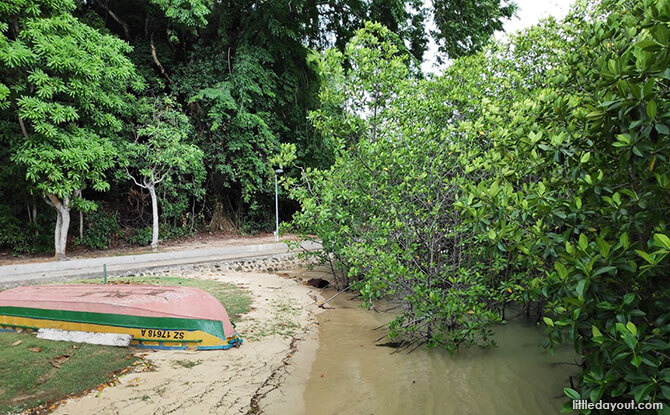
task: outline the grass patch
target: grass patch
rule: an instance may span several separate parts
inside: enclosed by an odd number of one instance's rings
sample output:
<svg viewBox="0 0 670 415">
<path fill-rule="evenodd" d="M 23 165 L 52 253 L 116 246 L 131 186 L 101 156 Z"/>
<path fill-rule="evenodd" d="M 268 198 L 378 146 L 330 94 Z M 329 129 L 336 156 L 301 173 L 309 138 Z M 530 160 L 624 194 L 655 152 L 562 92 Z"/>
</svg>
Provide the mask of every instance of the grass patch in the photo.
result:
<svg viewBox="0 0 670 415">
<path fill-rule="evenodd" d="M 202 360 L 191 361 L 189 360 L 178 360 L 174 362 L 174 366 L 176 367 L 191 368 L 200 365 L 202 362 Z"/>
<path fill-rule="evenodd" d="M 234 284 L 215 281 L 190 278 L 168 277 L 130 276 L 128 277 L 116 277 L 108 278 L 108 283 L 113 284 L 137 284 L 193 287 L 201 289 L 212 295 L 223 304 L 231 318 L 240 319 L 241 315 L 248 312 L 250 310 L 252 299 L 250 291 Z M 85 280 L 72 281 L 76 283 L 90 283 L 101 284 L 100 280 L 85 279 Z"/>
<path fill-rule="evenodd" d="M 30 334 L 24 333 L 2 332 L 0 336 L 0 407 L 0 414 L 18 413 L 22 410 L 36 407 L 42 404 L 56 401 L 72 394 L 77 394 L 106 382 L 113 373 L 133 364 L 138 359 L 132 356 L 134 349 L 91 345 L 38 339 Z M 37 350 L 39 348 L 39 353 L 28 349 Z M 22 342 L 14 346 L 18 341 Z"/>
<path fill-rule="evenodd" d="M 263 324 L 259 322 L 255 322 L 251 324 L 247 337 L 251 340 L 259 340 L 264 337 L 278 335 L 282 337 L 289 338 L 293 336 L 301 327 L 298 318 L 302 308 L 295 299 L 287 297 L 277 297 L 270 302 L 273 317 Z"/>
</svg>

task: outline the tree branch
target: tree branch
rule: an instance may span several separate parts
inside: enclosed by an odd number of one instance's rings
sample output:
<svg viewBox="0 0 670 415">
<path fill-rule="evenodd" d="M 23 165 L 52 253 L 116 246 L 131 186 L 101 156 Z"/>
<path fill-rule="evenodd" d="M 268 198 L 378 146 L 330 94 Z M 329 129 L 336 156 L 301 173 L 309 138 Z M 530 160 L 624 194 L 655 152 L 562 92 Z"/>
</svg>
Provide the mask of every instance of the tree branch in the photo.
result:
<svg viewBox="0 0 670 415">
<path fill-rule="evenodd" d="M 61 204 L 60 200 L 54 194 L 50 193 L 46 196 L 49 198 L 44 200 L 51 206 L 57 209 L 59 209 L 59 208 Z"/>
<path fill-rule="evenodd" d="M 122 26 L 126 39 L 130 41 L 130 36 L 129 32 L 128 25 L 119 18 L 115 13 L 110 10 L 107 4 L 99 0 L 97 0 L 98 4 L 100 4 L 106 11 L 118 24 Z"/>
<path fill-rule="evenodd" d="M 19 114 L 18 119 L 18 121 L 23 135 L 24 135 L 25 138 L 28 138 L 28 134 L 24 123 L 22 118 Z"/>
<path fill-rule="evenodd" d="M 148 187 L 144 185 L 139 183 L 129 171 L 127 167 L 125 167 L 126 172 L 129 178 L 138 186 L 142 188 L 146 188 Z"/>
<path fill-rule="evenodd" d="M 155 64 L 159 68 L 161 75 L 165 77 L 166 78 L 168 82 L 172 83 L 171 79 L 170 78 L 166 72 L 164 68 L 158 59 L 155 46 L 154 43 L 153 37 L 154 33 L 152 31 L 150 38 L 151 55 Z"/>
<path fill-rule="evenodd" d="M 156 185 L 160 183 L 170 174 L 172 169 L 170 168 L 164 172 L 158 180 L 154 180 L 154 184 L 156 184 Z"/>
</svg>

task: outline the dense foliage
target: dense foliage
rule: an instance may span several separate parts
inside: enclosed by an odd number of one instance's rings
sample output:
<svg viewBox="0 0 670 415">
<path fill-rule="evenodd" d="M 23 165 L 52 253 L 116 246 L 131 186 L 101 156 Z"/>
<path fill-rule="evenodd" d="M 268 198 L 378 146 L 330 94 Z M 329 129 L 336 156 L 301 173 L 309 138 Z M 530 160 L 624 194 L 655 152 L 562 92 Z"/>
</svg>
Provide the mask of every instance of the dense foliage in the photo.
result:
<svg viewBox="0 0 670 415">
<path fill-rule="evenodd" d="M 95 208 L 81 199 L 82 191 L 89 186 L 98 192 L 110 188 L 104 173 L 112 167 L 115 153 L 112 139 L 122 131 L 122 120 L 133 97 L 129 91 L 131 85 L 136 92 L 142 88 L 141 79 L 136 75 L 133 64 L 125 55 L 130 49 L 128 45 L 113 36 L 103 34 L 79 21 L 68 13 L 75 9 L 72 1 L 63 1 L 44 4 L 30 2 L 5 7 L 1 12 L 0 56 L 2 80 L 0 102 L 6 115 L 2 120 L 2 136 L 11 149 L 10 158 L 15 163 L 29 185 L 29 190 L 40 194 L 57 212 L 54 243 L 57 256 L 64 256 L 72 206 L 85 210 Z"/>
<path fill-rule="evenodd" d="M 171 111 L 184 117 L 190 127 L 178 141 L 187 147 L 196 145 L 202 156 L 189 151 L 170 161 L 189 164 L 187 169 L 176 169 L 157 195 L 161 224 L 189 232 L 203 225 L 212 230 L 258 230 L 268 227 L 271 215 L 272 189 L 267 162 L 283 143 L 295 144 L 300 165 L 325 168 L 333 162 L 334 143 L 323 136 L 308 120 L 308 112 L 318 108 L 321 77 L 317 51 L 333 46 L 341 49 L 366 20 L 375 20 L 389 27 L 419 63 L 422 59 L 430 36 L 441 43 L 444 54 L 452 57 L 477 51 L 514 11 L 509 1 L 437 0 L 429 6 L 418 0 L 369 1 L 275 0 L 260 2 L 245 0 L 124 0 L 112 2 L 97 0 L 18 0 L 0 2 L 0 191 L 4 196 L 0 216 L 10 235 L 2 235 L 0 246 L 17 251 L 49 250 L 54 245 L 59 256 L 65 256 L 72 207 L 80 213 L 80 237 L 87 228 L 96 226 L 90 213 L 100 207 L 117 214 L 122 228 L 143 229 L 152 219 L 150 188 L 134 185 L 149 161 L 140 157 L 126 157 L 127 143 L 146 145 L 147 117 L 169 96 Z M 439 26 L 435 34 L 426 31 L 426 20 L 432 14 Z M 155 140 L 173 143 L 169 130 L 162 130 Z M 294 211 L 296 203 L 283 203 L 287 218 Z M 50 227 L 56 230 L 51 244 L 43 237 Z M 59 212 L 55 216 L 44 200 Z"/>
<path fill-rule="evenodd" d="M 605 1 L 577 6 L 563 22 L 547 21 L 478 54 L 455 61 L 441 78 L 420 80 L 408 68 L 409 57 L 390 32 L 374 25 L 358 32 L 342 54 L 330 51 L 322 60 L 328 76 L 321 93 L 322 107 L 311 115 L 320 132 L 338 144 L 334 166 L 326 170 L 304 169 L 301 181 L 286 180 L 303 208 L 294 221 L 297 228 L 322 238 L 325 250 L 321 257 L 339 271 L 341 286 L 354 285 L 369 302 L 389 296 L 401 303 L 402 313 L 390 324 L 391 336 L 399 336 L 407 346 L 423 342 L 453 350 L 467 345 L 494 345 L 490 324 L 505 320 L 511 306 L 517 305 L 546 325 L 549 344 L 571 344 L 577 353 L 581 372 L 564 391 L 570 398 L 619 402 L 667 402 L 670 398 L 670 312 L 668 202 L 670 145 L 668 85 L 670 78 L 670 1 Z"/>
</svg>

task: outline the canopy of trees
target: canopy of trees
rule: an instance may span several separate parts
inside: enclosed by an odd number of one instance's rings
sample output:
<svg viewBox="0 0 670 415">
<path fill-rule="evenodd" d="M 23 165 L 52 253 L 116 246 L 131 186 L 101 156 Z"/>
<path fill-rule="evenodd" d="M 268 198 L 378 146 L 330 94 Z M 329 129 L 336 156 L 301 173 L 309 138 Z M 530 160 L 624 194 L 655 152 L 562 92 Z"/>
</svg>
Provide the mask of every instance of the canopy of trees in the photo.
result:
<svg viewBox="0 0 670 415">
<path fill-rule="evenodd" d="M 344 50 L 323 54 L 324 80 L 320 108 L 309 115 L 319 133 L 336 144 L 335 161 L 328 169 L 307 169 L 287 153 L 283 162 L 300 168 L 301 178 L 284 180 L 302 207 L 294 222 L 296 228 L 323 240 L 324 252 L 318 254 L 338 271 L 340 286 L 354 286 L 369 303 L 388 296 L 397 300 L 403 312 L 390 324 L 391 334 L 408 347 L 421 343 L 454 351 L 461 347 L 495 345 L 491 326 L 510 317 L 510 307 L 534 317 L 546 327 L 548 345 L 568 344 L 575 348 L 581 372 L 565 384 L 568 398 L 620 402 L 670 402 L 670 296 L 669 269 L 670 111 L 669 91 L 670 71 L 670 2 L 654 0 L 627 1 L 607 0 L 576 6 L 564 22 L 548 20 L 479 53 L 455 60 L 440 78 L 420 79 L 410 69 L 411 58 L 394 32 L 374 23 L 358 31 Z"/>
<path fill-rule="evenodd" d="M 0 248 L 20 252 L 53 249 L 60 258 L 66 254 L 71 208 L 79 212 L 80 230 L 74 242 L 95 247 L 107 246 L 122 231 L 127 240 L 148 243 L 145 226 L 158 214 L 149 205 L 158 206 L 163 237 L 182 234 L 203 225 L 212 230 L 258 230 L 268 227 L 272 211 L 268 161 L 283 142 L 296 144 L 298 161 L 304 166 L 325 168 L 333 162 L 335 143 L 321 134 L 308 119 L 308 113 L 320 106 L 319 90 L 322 82 L 318 52 L 333 47 L 342 50 L 351 36 L 368 20 L 379 21 L 391 30 L 419 65 L 431 35 L 440 43 L 444 56 L 455 57 L 477 51 L 515 10 L 512 2 L 495 0 L 436 0 L 429 6 L 418 0 L 367 1 L 275 0 L 260 2 L 245 0 L 111 0 L 19 0 L 0 3 L 0 194 Z M 151 161 L 139 156 L 141 146 L 155 146 L 162 138 L 145 134 L 151 127 L 172 141 L 169 124 L 148 126 L 147 121 L 165 116 L 164 99 L 170 100 L 170 120 L 183 118 L 190 130 L 178 139 L 180 145 L 199 151 L 188 156 Z M 139 176 L 151 171 L 149 164 L 190 166 L 173 169 L 154 196 Z M 428 34 L 425 23 L 430 15 L 437 21 L 437 32 Z M 295 201 L 283 212 L 288 217 L 296 208 Z M 95 228 L 98 224 L 115 222 L 118 226 Z M 133 158 L 123 154 L 132 148 Z"/>
</svg>

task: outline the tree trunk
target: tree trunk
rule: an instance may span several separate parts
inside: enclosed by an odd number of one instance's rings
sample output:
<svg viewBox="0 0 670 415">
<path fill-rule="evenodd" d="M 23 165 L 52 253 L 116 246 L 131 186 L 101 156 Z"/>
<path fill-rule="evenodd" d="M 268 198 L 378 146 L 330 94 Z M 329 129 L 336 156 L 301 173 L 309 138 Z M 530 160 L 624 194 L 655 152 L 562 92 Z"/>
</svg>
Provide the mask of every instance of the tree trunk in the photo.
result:
<svg viewBox="0 0 670 415">
<path fill-rule="evenodd" d="M 79 211 L 79 238 L 80 240 L 83 239 L 83 233 L 84 219 L 84 215 L 82 211 Z"/>
<path fill-rule="evenodd" d="M 151 246 L 153 251 L 157 251 L 158 247 L 159 227 L 158 206 L 156 192 L 154 186 L 149 186 L 148 189 L 150 193 L 152 205 L 152 239 Z"/>
<path fill-rule="evenodd" d="M 55 256 L 58 260 L 62 260 L 66 259 L 66 252 L 67 238 L 70 221 L 70 214 L 69 197 L 65 197 L 62 202 L 53 194 L 49 194 L 48 197 L 50 202 L 57 212 L 57 220 L 54 233 Z"/>
<path fill-rule="evenodd" d="M 69 205 L 62 205 L 61 214 L 62 217 L 61 222 L 60 243 L 60 247 L 61 255 L 59 256 L 59 260 L 66 259 L 66 251 L 67 239 L 70 222 L 70 209 Z"/>
<path fill-rule="evenodd" d="M 57 214 L 57 221 L 55 226 L 54 239 L 55 257 L 60 260 L 62 253 L 60 249 L 60 239 L 61 241 L 60 235 L 62 227 L 62 217 L 61 212 L 54 204 Z"/>
</svg>

